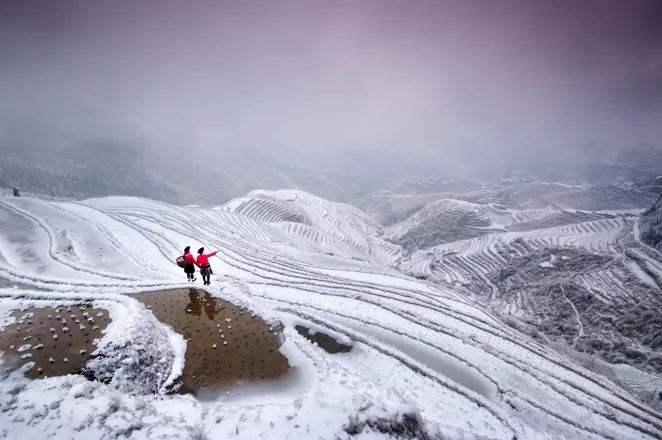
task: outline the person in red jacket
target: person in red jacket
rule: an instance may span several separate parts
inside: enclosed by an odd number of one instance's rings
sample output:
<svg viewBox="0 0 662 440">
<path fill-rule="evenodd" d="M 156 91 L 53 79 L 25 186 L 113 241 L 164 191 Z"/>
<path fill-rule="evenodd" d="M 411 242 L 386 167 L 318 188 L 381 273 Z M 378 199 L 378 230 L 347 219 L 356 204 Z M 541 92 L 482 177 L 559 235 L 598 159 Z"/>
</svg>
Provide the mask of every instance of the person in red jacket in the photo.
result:
<svg viewBox="0 0 662 440">
<path fill-rule="evenodd" d="M 195 274 L 195 270 L 196 260 L 190 252 L 190 246 L 186 246 L 184 250 L 184 269 L 187 276 L 188 281 L 194 282 L 196 279 Z"/>
<path fill-rule="evenodd" d="M 200 272 L 203 279 L 203 284 L 208 285 L 210 284 L 210 277 L 212 273 L 211 267 L 208 258 L 217 254 L 217 251 L 208 254 L 204 254 L 204 247 L 202 247 L 198 250 L 198 254 L 196 262 L 197 266 L 200 268 Z"/>
</svg>

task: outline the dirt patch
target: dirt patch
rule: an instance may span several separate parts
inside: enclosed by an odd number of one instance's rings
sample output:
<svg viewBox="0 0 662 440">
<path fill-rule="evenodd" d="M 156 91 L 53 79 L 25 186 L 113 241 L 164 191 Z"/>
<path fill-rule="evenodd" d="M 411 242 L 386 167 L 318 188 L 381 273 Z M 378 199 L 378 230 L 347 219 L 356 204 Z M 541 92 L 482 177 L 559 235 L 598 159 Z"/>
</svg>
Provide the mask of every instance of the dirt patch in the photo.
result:
<svg viewBox="0 0 662 440">
<path fill-rule="evenodd" d="M 350 352 L 353 346 L 340 343 L 334 338 L 322 332 L 318 331 L 314 333 L 311 333 L 308 327 L 300 325 L 296 325 L 295 328 L 299 334 L 303 336 L 306 339 L 316 344 L 322 348 L 327 352 L 331 354 Z"/>
<path fill-rule="evenodd" d="M 15 322 L 3 328 L 0 332 L 0 351 L 3 351 L 3 368 L 5 372 L 13 371 L 30 362 L 35 362 L 34 366 L 25 372 L 27 378 L 38 378 L 81 373 L 85 365 L 92 357 L 91 353 L 95 350 L 94 340 L 102 338 L 102 332 L 111 320 L 106 309 L 97 309 L 88 304 L 81 305 L 58 307 L 31 307 L 27 309 L 13 311 L 11 315 L 16 318 Z"/>
<path fill-rule="evenodd" d="M 226 389 L 244 380 L 250 381 L 271 379 L 283 376 L 291 370 L 291 366 L 278 349 L 281 344 L 280 329 L 270 325 L 259 317 L 247 310 L 227 301 L 212 297 L 209 293 L 195 289 L 179 289 L 174 290 L 143 293 L 131 295 L 150 309 L 157 319 L 169 325 L 187 340 L 187 347 L 184 371 L 180 380 L 181 384 L 179 391 L 200 396 L 209 392 Z"/>
</svg>

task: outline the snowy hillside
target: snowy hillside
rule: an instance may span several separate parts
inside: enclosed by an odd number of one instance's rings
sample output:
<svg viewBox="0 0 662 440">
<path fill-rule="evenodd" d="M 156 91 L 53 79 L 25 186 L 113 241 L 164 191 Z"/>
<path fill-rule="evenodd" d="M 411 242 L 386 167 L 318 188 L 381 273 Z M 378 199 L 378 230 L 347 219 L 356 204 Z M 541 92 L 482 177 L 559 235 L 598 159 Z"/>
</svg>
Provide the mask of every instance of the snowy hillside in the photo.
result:
<svg viewBox="0 0 662 440">
<path fill-rule="evenodd" d="M 476 203 L 497 203 L 515 209 L 536 209 L 551 206 L 563 209 L 588 210 L 586 211 L 643 209 L 648 207 L 656 200 L 656 195 L 652 192 L 636 189 L 625 189 L 612 185 L 595 186 L 583 185 L 571 185 L 553 182 L 540 182 L 535 181 L 497 187 L 492 189 L 483 189 L 461 194 L 458 198 Z"/>
<path fill-rule="evenodd" d="M 294 159 L 286 160 L 257 152 L 226 150 L 221 158 L 204 156 L 204 151 L 196 151 L 184 156 L 178 151 L 161 151 L 157 154 L 153 154 L 136 145 L 101 142 L 87 142 L 82 144 L 60 149 L 47 148 L 43 153 L 24 148 L 4 146 L 0 147 L 0 188 L 18 187 L 22 192 L 80 199 L 120 194 L 144 197 L 172 203 L 221 203 L 257 188 L 301 188 L 332 199 L 339 199 L 363 194 L 367 185 L 346 173 L 324 171 L 300 164 Z M 174 168 L 182 172 L 173 172 Z"/>
<path fill-rule="evenodd" d="M 412 253 L 402 260 L 400 267 L 405 273 L 444 285 L 461 289 L 502 316 L 514 317 L 536 330 L 530 333 L 554 341 L 561 341 L 581 352 L 596 354 L 609 362 L 636 365 L 650 372 L 662 373 L 662 356 L 659 337 L 662 333 L 662 298 L 660 294 L 662 263 L 657 255 L 638 241 L 636 209 L 607 211 L 579 211 L 575 209 L 562 209 L 551 205 L 544 208 L 522 210 L 505 209 L 510 218 L 502 219 L 504 230 L 479 237 L 455 241 Z M 634 206 L 641 195 L 626 196 L 616 192 L 617 198 L 613 204 L 618 207 Z M 605 207 L 608 196 L 593 189 L 582 194 L 600 194 L 600 209 Z"/>
<path fill-rule="evenodd" d="M 246 438 L 294 438 L 607 439 L 662 439 L 662 415 L 599 371 L 547 345 L 546 341 L 512 328 L 483 304 L 492 296 L 501 307 L 527 311 L 526 276 L 540 277 L 548 287 L 552 278 L 537 274 L 555 266 L 570 274 L 567 256 L 587 269 L 567 278 L 566 303 L 578 313 L 576 322 L 586 336 L 589 326 L 573 296 L 577 285 L 619 308 L 632 305 L 632 320 L 642 319 L 636 306 L 645 297 L 651 308 L 659 291 L 649 273 L 659 273 L 660 263 L 639 251 L 631 214 L 615 214 L 577 223 L 552 223 L 546 228 L 516 230 L 515 225 L 557 217 L 559 207 L 517 211 L 504 207 L 499 222 L 506 230 L 479 237 L 440 244 L 400 260 L 402 249 L 383 240 L 381 226 L 356 208 L 327 201 L 299 191 L 257 191 L 213 209 L 176 206 L 141 198 L 109 197 L 75 202 L 1 196 L 0 208 L 0 327 L 18 323 L 10 310 L 38 305 L 64 308 L 81 301 L 109 311 L 111 320 L 83 377 L 80 373 L 27 381 L 20 371 L 0 370 L 0 431 L 5 438 Z M 279 349 L 293 368 L 285 380 L 243 383 L 202 400 L 173 390 L 193 343 L 156 318 L 155 313 L 127 294 L 191 286 L 173 261 L 185 245 L 220 250 L 212 260 L 214 273 L 208 295 L 240 305 L 271 323 L 282 323 L 283 342 Z M 305 337 L 304 327 L 338 341 L 343 350 L 332 353 Z M 34 341 L 28 340 L 20 353 L 32 354 Z M 497 274 L 501 267 L 512 267 L 512 273 Z M 395 264 L 416 278 L 396 271 Z M 647 366 L 654 352 L 647 350 Z"/>
<path fill-rule="evenodd" d="M 350 258 L 380 262 L 390 266 L 399 258 L 401 251 L 400 247 L 379 238 L 382 228 L 368 215 L 352 206 L 342 203 L 331 202 L 302 191 L 284 190 L 280 191 L 255 191 L 244 197 L 232 200 L 217 209 L 242 215 L 267 224 L 297 238 L 301 245 L 328 255 L 338 255 Z"/>
<path fill-rule="evenodd" d="M 639 227 L 641 240 L 660 251 L 662 251 L 662 196 L 660 196 L 655 204 L 643 213 L 642 213 Z"/>
<path fill-rule="evenodd" d="M 429 204 L 416 212 L 409 218 L 388 228 L 385 233 L 385 237 L 409 250 L 426 249 L 439 244 L 484 235 L 490 232 L 490 227 L 492 223 L 490 219 L 491 207 L 484 205 L 479 205 L 458 200 L 442 199 Z"/>
</svg>

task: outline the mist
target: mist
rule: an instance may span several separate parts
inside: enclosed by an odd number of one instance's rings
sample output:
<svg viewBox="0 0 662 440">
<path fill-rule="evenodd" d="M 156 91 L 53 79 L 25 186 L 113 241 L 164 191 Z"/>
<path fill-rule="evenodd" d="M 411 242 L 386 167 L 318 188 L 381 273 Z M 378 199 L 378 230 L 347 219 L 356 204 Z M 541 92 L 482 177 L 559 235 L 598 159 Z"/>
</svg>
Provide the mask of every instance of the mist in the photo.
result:
<svg viewBox="0 0 662 440">
<path fill-rule="evenodd" d="M 358 179 L 357 188 L 373 189 L 389 178 L 417 175 L 497 173 L 514 168 L 556 166 L 564 161 L 587 161 L 622 157 L 632 150 L 660 151 L 662 128 L 662 4 L 654 1 L 515 2 L 418 1 L 302 2 L 45 2 L 3 1 L 0 13 L 0 147 L 6 156 L 67 158 L 68 164 L 56 164 L 69 175 L 81 171 L 71 161 L 93 162 L 104 149 L 111 157 L 128 156 L 118 167 L 135 167 L 135 174 L 172 179 L 202 179 L 207 166 L 241 191 L 262 184 L 286 185 L 290 166 Z M 243 172 L 250 162 L 273 168 L 286 175 L 276 182 L 252 179 Z"/>
</svg>

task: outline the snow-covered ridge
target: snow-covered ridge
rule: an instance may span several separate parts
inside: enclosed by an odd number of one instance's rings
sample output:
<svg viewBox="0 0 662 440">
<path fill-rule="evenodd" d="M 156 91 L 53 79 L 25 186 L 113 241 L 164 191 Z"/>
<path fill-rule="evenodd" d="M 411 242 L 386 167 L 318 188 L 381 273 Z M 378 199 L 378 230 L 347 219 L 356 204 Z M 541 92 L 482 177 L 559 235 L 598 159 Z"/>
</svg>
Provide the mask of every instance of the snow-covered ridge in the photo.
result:
<svg viewBox="0 0 662 440">
<path fill-rule="evenodd" d="M 16 374 L 0 378 L 0 423 L 7 438 L 38 438 L 46 433 L 56 438 L 110 437 L 153 438 L 159 436 L 186 438 L 347 438 L 359 431 L 375 437 L 406 420 L 429 437 L 514 439 L 563 438 L 624 439 L 661 438 L 662 416 L 610 381 L 497 320 L 452 283 L 435 284 L 403 275 L 389 266 L 397 254 L 379 238 L 380 228 L 369 216 L 347 205 L 327 202 L 303 192 L 260 192 L 247 195 L 248 200 L 265 199 L 270 203 L 231 203 L 220 209 L 175 206 L 143 199 L 119 197 L 94 199 L 78 203 L 4 197 L 0 201 L 0 276 L 25 287 L 0 289 L 0 323 L 10 308 L 37 298 L 48 301 L 98 296 L 106 301 L 127 301 L 122 293 L 182 285 L 183 275 L 173 261 L 186 244 L 220 250 L 210 293 L 241 304 L 284 323 L 286 340 L 281 349 L 297 370 L 292 383 L 274 389 L 220 395 L 217 401 L 202 403 L 189 396 L 128 392 L 123 388 L 70 376 L 28 382 Z M 583 235 L 569 226 L 560 227 L 556 241 L 573 240 L 583 245 L 610 248 L 627 218 L 598 220 L 579 227 Z M 442 245 L 433 252 L 454 252 L 477 255 L 516 234 L 531 234 L 531 242 L 543 243 L 544 234 L 506 232 Z M 330 355 L 311 344 L 293 329 L 299 323 L 352 341 L 351 353 Z M 154 339 L 166 352 L 177 353 L 176 342 Z M 123 321 L 118 317 L 113 332 L 122 328 Z M 48 289 L 47 293 L 29 290 L 30 286 Z M 134 304 L 134 313 L 150 313 Z M 156 328 L 160 324 L 147 320 L 144 324 Z M 424 258 L 414 253 L 411 264 Z"/>
<path fill-rule="evenodd" d="M 492 225 L 490 217 L 492 211 L 489 206 L 476 204 L 460 200 L 442 199 L 426 205 L 407 219 L 388 228 L 385 233 L 385 238 L 400 244 L 409 249 L 425 249 L 446 242 L 483 235 L 489 232 L 488 228 Z"/>
<path fill-rule="evenodd" d="M 289 190 L 273 191 L 260 190 L 251 192 L 245 197 L 232 200 L 217 209 L 241 215 L 268 224 L 304 241 L 322 253 L 337 255 L 353 258 L 372 260 L 391 266 L 400 255 L 400 248 L 380 238 L 381 227 L 373 218 L 362 211 L 348 204 L 332 202 L 302 191 Z"/>
</svg>

